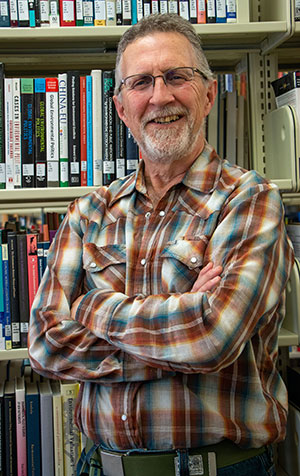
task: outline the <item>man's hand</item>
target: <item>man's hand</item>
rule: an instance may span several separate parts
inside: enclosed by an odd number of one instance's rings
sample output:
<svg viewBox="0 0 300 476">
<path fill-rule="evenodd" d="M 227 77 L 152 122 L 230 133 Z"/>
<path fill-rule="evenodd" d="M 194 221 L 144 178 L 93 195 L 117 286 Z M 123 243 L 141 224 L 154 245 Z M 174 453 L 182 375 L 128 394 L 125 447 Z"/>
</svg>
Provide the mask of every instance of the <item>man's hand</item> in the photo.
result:
<svg viewBox="0 0 300 476">
<path fill-rule="evenodd" d="M 202 292 L 212 291 L 215 286 L 218 285 L 221 279 L 220 275 L 223 269 L 221 265 L 216 266 L 210 261 L 200 272 L 197 279 L 192 287 L 191 292 L 201 291 Z"/>
</svg>

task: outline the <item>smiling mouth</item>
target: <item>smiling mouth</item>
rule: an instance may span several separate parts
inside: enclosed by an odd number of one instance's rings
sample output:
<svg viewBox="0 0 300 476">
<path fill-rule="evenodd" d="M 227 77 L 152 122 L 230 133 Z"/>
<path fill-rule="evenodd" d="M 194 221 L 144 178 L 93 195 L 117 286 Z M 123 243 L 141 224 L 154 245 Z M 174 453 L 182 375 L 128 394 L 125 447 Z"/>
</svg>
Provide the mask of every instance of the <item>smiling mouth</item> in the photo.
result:
<svg viewBox="0 0 300 476">
<path fill-rule="evenodd" d="M 153 122 L 159 124 L 167 124 L 175 122 L 179 120 L 182 116 L 176 115 L 170 115 L 170 116 L 154 118 L 151 122 Z"/>
</svg>

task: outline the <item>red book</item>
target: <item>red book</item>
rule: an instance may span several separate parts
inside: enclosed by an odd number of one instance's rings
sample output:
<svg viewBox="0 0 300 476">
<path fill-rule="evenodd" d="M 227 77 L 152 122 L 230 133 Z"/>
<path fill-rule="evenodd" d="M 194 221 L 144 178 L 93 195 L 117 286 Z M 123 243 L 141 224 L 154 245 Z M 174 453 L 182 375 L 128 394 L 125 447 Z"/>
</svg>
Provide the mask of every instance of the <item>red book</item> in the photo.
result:
<svg viewBox="0 0 300 476">
<path fill-rule="evenodd" d="M 206 23 L 206 4 L 205 0 L 197 0 L 197 23 L 200 24 Z"/>
<path fill-rule="evenodd" d="M 81 154 L 80 158 L 81 164 L 81 186 L 87 186 L 87 125 L 86 102 L 86 76 L 80 76 L 80 132 Z"/>
<path fill-rule="evenodd" d="M 60 26 L 76 26 L 75 7 L 75 0 L 59 0 L 61 14 L 60 15 Z"/>
<path fill-rule="evenodd" d="M 28 282 L 29 304 L 30 309 L 37 291 L 39 282 L 38 275 L 38 267 L 37 244 L 37 234 L 27 234 L 27 252 L 28 274 Z"/>
</svg>

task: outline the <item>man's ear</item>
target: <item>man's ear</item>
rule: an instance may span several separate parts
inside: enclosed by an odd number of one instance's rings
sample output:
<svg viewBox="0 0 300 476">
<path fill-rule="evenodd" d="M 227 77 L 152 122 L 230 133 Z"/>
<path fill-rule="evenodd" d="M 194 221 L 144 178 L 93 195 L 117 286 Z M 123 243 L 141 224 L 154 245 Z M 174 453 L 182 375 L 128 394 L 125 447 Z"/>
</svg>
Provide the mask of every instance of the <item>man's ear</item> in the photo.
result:
<svg viewBox="0 0 300 476">
<path fill-rule="evenodd" d="M 115 107 L 120 118 L 127 126 L 126 120 L 127 120 L 124 108 L 121 101 L 119 99 L 118 95 L 114 95 L 113 98 L 113 102 L 114 100 Z"/>
<path fill-rule="evenodd" d="M 210 83 L 207 90 L 206 103 L 206 115 L 208 115 L 214 104 L 217 92 L 217 82 L 218 81 L 214 80 L 210 82 Z"/>
</svg>

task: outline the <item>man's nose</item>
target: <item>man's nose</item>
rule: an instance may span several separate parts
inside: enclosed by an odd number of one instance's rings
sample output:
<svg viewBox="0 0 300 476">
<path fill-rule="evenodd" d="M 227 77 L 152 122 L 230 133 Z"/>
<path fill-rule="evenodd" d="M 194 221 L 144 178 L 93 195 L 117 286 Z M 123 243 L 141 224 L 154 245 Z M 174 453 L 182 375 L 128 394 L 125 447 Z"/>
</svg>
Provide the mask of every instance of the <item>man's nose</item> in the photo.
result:
<svg viewBox="0 0 300 476">
<path fill-rule="evenodd" d="M 154 77 L 154 83 L 152 87 L 152 92 L 150 100 L 150 103 L 155 104 L 166 104 L 173 100 L 174 100 L 174 96 L 163 75 L 159 75 Z"/>
</svg>

